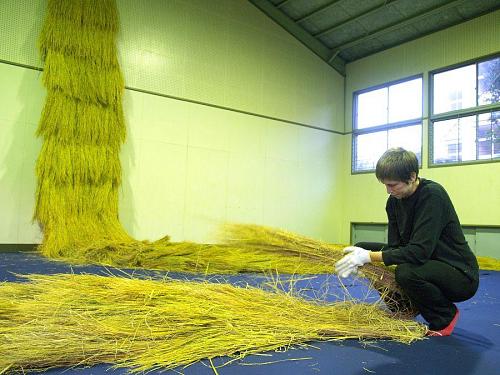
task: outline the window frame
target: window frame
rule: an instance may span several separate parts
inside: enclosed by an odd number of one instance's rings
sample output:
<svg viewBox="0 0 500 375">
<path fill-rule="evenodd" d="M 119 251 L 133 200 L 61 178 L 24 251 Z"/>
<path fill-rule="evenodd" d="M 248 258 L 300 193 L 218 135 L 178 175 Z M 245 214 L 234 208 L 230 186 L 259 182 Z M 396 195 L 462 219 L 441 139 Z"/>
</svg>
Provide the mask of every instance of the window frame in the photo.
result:
<svg viewBox="0 0 500 375">
<path fill-rule="evenodd" d="M 481 105 L 477 105 L 478 101 L 478 75 L 479 64 L 486 61 L 500 58 L 500 52 L 495 53 L 439 68 L 428 72 L 428 107 L 429 111 L 428 118 L 428 147 L 427 164 L 428 168 L 435 168 L 455 166 L 477 164 L 491 163 L 500 162 L 500 158 L 492 159 L 481 159 L 462 161 L 439 163 L 434 163 L 434 123 L 440 121 L 459 119 L 474 115 L 477 116 L 486 113 L 492 113 L 500 110 L 500 102 L 491 104 Z M 466 66 L 476 64 L 476 106 L 472 107 L 435 114 L 434 113 L 434 75 Z M 477 121 L 476 123 L 476 135 L 477 133 Z M 477 156 L 477 148 L 476 150 L 476 158 Z"/>
<path fill-rule="evenodd" d="M 356 139 L 358 135 L 360 135 L 407 127 L 414 125 L 421 125 L 420 153 L 421 157 L 419 162 L 419 166 L 421 169 L 424 157 L 423 152 L 424 126 L 424 73 L 420 73 L 414 75 L 390 81 L 359 90 L 353 92 L 352 105 L 352 115 L 351 160 L 351 174 L 361 174 L 374 173 L 375 169 L 363 170 L 356 170 L 355 167 L 357 156 Z M 357 129 L 358 111 L 358 95 L 383 88 L 387 88 L 405 82 L 420 78 L 422 86 L 421 91 L 421 116 L 417 118 L 374 126 L 361 129 Z"/>
</svg>

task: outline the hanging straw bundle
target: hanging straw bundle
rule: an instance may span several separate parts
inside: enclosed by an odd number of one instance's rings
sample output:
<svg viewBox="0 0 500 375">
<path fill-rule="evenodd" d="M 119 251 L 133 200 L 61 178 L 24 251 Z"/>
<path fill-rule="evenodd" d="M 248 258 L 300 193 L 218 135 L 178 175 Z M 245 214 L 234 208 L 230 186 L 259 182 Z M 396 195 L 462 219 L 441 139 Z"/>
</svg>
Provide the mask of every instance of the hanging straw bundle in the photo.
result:
<svg viewBox="0 0 500 375">
<path fill-rule="evenodd" d="M 90 365 L 106 363 L 139 371 L 187 366 L 201 359 L 228 356 L 237 359 L 250 354 L 301 345 L 313 340 L 329 340 L 383 338 L 409 343 L 424 336 L 427 327 L 414 321 L 392 319 L 374 304 L 353 304 L 349 302 L 329 303 L 298 298 L 291 293 L 276 291 L 272 293 L 250 287 L 240 288 L 229 285 L 168 280 L 158 281 L 88 275 L 30 275 L 27 283 L 4 283 L 0 285 L 0 353 L 0 371 L 44 370 L 52 367 Z"/>
<path fill-rule="evenodd" d="M 124 84 L 117 58 L 115 42 L 118 26 L 118 16 L 115 0 L 49 0 L 47 13 L 39 41 L 40 53 L 45 62 L 43 77 L 43 82 L 48 92 L 38 130 L 43 142 L 36 169 L 38 179 L 36 205 L 34 216 L 43 227 L 44 241 L 40 248 L 46 256 L 56 257 L 66 254 L 72 249 L 95 241 L 126 242 L 133 241 L 123 229 L 118 220 L 118 188 L 121 182 L 120 148 L 125 139 L 125 130 L 122 106 L 122 96 Z"/>
<path fill-rule="evenodd" d="M 119 22 L 115 0 L 49 0 L 46 17 L 39 40 L 39 49 L 44 62 L 43 82 L 48 92 L 37 133 L 44 141 L 37 161 L 36 172 L 38 177 L 34 218 L 40 223 L 45 238 L 38 249 L 46 256 L 77 263 L 93 263 L 125 267 L 138 267 L 196 272 L 204 272 L 210 262 L 214 271 L 230 270 L 222 254 L 214 254 L 212 261 L 200 262 L 200 249 L 217 252 L 218 246 L 186 243 L 172 244 L 167 237 L 155 242 L 137 241 L 127 234 L 118 219 L 118 189 L 121 183 L 121 169 L 119 153 L 126 136 L 122 103 L 124 83 L 117 57 L 116 40 Z"/>
</svg>

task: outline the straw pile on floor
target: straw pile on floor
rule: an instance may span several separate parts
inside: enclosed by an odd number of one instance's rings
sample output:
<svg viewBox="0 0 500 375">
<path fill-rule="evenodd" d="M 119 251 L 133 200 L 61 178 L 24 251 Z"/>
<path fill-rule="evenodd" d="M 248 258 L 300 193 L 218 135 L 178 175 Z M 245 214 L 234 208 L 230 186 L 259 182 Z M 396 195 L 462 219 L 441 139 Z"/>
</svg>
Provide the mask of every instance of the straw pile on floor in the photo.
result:
<svg viewBox="0 0 500 375">
<path fill-rule="evenodd" d="M 489 270 L 500 271 L 500 259 L 489 257 L 478 256 L 477 258 L 480 270 Z"/>
<path fill-rule="evenodd" d="M 94 243 L 87 247 L 81 246 L 61 258 L 71 263 L 88 264 L 97 264 L 122 268 L 137 268 L 210 274 L 231 274 L 247 272 L 272 272 L 292 274 L 321 274 L 334 272 L 334 263 L 343 256 L 342 245 L 330 244 L 291 232 L 263 226 L 246 224 L 226 224 L 221 229 L 220 244 L 200 244 L 185 242 L 176 243 L 170 241 L 167 237 L 152 244 L 146 241 L 124 243 L 113 245 L 108 242 Z M 369 264 L 361 268 L 363 277 L 384 296 L 385 302 L 392 311 L 403 317 L 414 317 L 417 312 L 396 283 L 393 269 L 380 264 Z"/>
<path fill-rule="evenodd" d="M 312 274 L 333 273 L 334 263 L 342 257 L 342 246 L 329 244 L 293 233 L 263 226 L 236 224 L 223 226 L 220 244 L 203 244 L 188 242 L 172 242 L 166 237 L 153 243 L 146 241 L 138 241 L 115 243 L 103 240 L 81 245 L 66 254 L 62 254 L 58 257 L 74 263 L 86 264 L 91 263 L 124 268 L 141 268 L 195 273 L 220 274 L 232 274 L 246 272 L 267 272 Z"/>
<path fill-rule="evenodd" d="M 328 340 L 382 338 L 408 343 L 423 338 L 427 327 L 414 321 L 393 319 L 375 305 L 345 302 L 331 303 L 304 300 L 286 292 L 267 292 L 253 287 L 241 288 L 228 285 L 168 280 L 158 281 L 88 275 L 29 275 L 27 283 L 4 283 L 0 285 L 0 370 L 14 371 L 41 370 L 59 366 L 89 365 L 107 363 L 122 367 L 130 367 L 137 371 L 157 369 L 170 369 L 180 366 L 186 366 L 204 358 L 210 359 L 221 356 L 241 358 L 249 354 L 291 347 L 315 340 Z"/>
</svg>

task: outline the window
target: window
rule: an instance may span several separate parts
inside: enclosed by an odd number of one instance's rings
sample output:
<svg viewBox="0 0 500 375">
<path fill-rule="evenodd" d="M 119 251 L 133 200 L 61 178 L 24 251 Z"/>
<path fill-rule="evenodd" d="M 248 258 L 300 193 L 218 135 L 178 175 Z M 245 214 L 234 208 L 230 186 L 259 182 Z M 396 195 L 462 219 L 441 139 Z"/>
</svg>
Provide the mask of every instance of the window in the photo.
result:
<svg viewBox="0 0 500 375">
<path fill-rule="evenodd" d="M 429 165 L 435 165 L 465 163 L 484 161 L 500 160 L 500 57 L 498 56 L 457 67 L 431 72 L 430 76 L 431 86 L 430 104 L 431 109 L 430 124 L 430 142 Z"/>
<path fill-rule="evenodd" d="M 353 107 L 353 147 L 352 172 L 358 172 L 373 171 L 379 158 L 388 148 L 401 147 L 413 151 L 421 162 L 422 136 L 422 77 L 418 76 L 359 91 L 354 94 Z"/>
</svg>

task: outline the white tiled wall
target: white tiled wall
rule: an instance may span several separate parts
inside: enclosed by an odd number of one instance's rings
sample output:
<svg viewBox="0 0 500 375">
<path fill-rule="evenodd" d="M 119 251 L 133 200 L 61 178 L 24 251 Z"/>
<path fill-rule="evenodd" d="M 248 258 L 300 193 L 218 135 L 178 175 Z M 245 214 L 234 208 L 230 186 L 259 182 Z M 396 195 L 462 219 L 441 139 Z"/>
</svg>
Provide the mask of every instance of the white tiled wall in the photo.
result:
<svg viewBox="0 0 500 375">
<path fill-rule="evenodd" d="M 39 72 L 9 65 L 0 64 L 0 101 L 1 105 L 0 116 L 0 243 L 30 243 L 40 240 L 40 234 L 37 226 L 31 223 L 34 203 L 35 187 L 34 165 L 40 149 L 41 141 L 35 138 L 37 119 L 40 115 L 44 97 L 43 89 L 41 89 Z"/>
<path fill-rule="evenodd" d="M 268 224 L 332 239 L 335 229 L 325 232 L 325 222 L 334 227 L 337 213 L 329 208 L 334 196 L 337 171 L 331 161 L 336 144 L 340 144 L 341 136 L 248 115 L 152 95 L 127 91 L 125 102 L 133 101 L 134 114 L 130 114 L 129 133 L 134 138 L 125 146 L 123 159 L 133 160 L 125 170 L 125 179 L 132 187 L 128 190 L 124 189 L 122 201 L 135 203 L 121 206 L 122 222 L 135 237 L 154 239 L 168 233 L 175 240 L 212 241 L 219 223 L 230 221 Z"/>
</svg>

